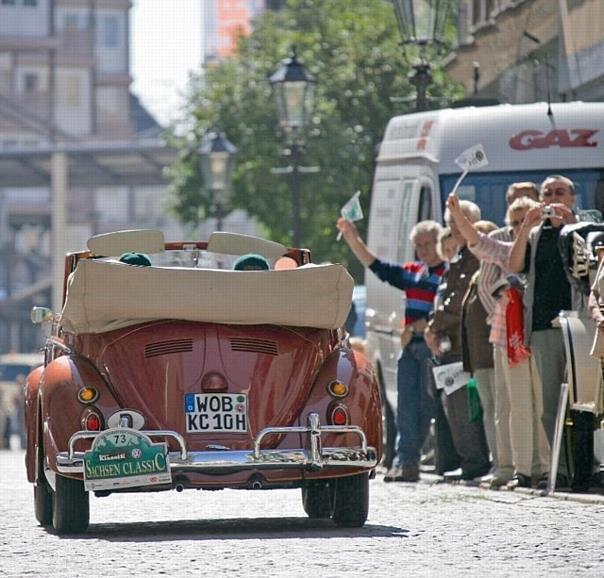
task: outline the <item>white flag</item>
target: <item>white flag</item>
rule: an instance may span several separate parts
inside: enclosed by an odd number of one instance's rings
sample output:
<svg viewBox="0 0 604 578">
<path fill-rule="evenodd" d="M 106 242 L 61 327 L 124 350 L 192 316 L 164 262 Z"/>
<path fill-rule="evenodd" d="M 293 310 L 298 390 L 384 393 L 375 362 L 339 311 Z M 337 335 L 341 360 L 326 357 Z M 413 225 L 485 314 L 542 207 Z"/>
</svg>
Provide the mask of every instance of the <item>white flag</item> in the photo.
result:
<svg viewBox="0 0 604 578">
<path fill-rule="evenodd" d="M 479 168 L 488 165 L 488 160 L 482 144 L 477 144 L 464 151 L 454 162 L 465 172 Z"/>
<path fill-rule="evenodd" d="M 357 191 L 341 209 L 341 216 L 347 220 L 352 222 L 357 221 L 363 219 L 363 214 L 359 199 L 360 191 Z"/>
</svg>

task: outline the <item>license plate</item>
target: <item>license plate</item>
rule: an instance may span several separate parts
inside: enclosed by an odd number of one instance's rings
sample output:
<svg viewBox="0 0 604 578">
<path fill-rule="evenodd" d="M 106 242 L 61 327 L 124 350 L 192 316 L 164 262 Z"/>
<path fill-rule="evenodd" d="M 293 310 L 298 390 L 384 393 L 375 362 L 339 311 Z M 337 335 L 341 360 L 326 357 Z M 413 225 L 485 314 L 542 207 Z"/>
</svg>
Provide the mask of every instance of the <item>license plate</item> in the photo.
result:
<svg viewBox="0 0 604 578">
<path fill-rule="evenodd" d="M 215 393 L 211 394 L 199 393 L 201 394 L 185 394 L 185 417 L 187 433 L 221 432 L 226 433 L 244 433 L 248 431 L 247 416 L 247 395 L 242 393 L 232 394 Z"/>
</svg>

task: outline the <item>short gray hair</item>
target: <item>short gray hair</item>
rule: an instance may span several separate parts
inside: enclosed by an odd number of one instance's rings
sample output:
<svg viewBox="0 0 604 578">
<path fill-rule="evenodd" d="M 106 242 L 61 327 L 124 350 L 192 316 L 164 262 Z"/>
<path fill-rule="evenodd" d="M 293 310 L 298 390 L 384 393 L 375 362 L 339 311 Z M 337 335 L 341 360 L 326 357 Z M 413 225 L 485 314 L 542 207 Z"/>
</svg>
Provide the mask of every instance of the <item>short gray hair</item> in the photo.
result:
<svg viewBox="0 0 604 578">
<path fill-rule="evenodd" d="M 525 209 L 530 210 L 530 209 L 539 205 L 540 204 L 532 199 L 532 198 L 524 196 L 526 197 L 521 197 L 512 202 L 512 204 L 508 207 L 505 218 L 505 222 L 508 226 L 511 221 L 511 216 L 514 212 Z"/>
<path fill-rule="evenodd" d="M 435 240 L 438 240 L 440 234 L 442 229 L 441 225 L 437 222 L 433 220 L 425 220 L 417 223 L 412 229 L 409 236 L 409 239 L 412 244 L 415 244 L 416 239 L 418 235 L 423 234 L 432 234 Z"/>
<path fill-rule="evenodd" d="M 476 204 L 470 201 L 466 200 L 460 200 L 459 203 L 461 209 L 463 213 L 468 219 L 470 222 L 475 223 L 481 219 L 481 212 L 480 207 Z M 447 224 L 450 224 L 452 220 L 450 212 L 448 208 L 445 211 L 444 219 Z"/>
<path fill-rule="evenodd" d="M 576 190 L 574 182 L 569 178 L 562 175 L 548 175 L 541 184 L 540 191 L 540 197 L 542 197 L 546 186 L 553 182 L 559 181 L 565 183 L 569 188 L 573 196 L 576 195 Z"/>
</svg>

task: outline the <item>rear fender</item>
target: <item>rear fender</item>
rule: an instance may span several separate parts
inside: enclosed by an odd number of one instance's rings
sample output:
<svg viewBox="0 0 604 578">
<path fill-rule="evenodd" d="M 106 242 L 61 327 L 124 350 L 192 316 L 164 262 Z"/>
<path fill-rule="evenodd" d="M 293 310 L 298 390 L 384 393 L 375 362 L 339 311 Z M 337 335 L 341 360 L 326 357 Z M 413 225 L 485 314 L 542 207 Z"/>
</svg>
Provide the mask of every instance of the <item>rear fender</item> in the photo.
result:
<svg viewBox="0 0 604 578">
<path fill-rule="evenodd" d="M 300 425 L 307 425 L 309 413 L 318 413 L 321 424 L 329 424 L 331 410 L 338 402 L 346 407 L 350 416 L 350 425 L 357 425 L 366 433 L 368 445 L 376 448 L 381 458 L 381 408 L 379 386 L 371 364 L 365 355 L 357 351 L 345 349 L 336 349 L 326 360 L 318 374 L 305 407 L 300 416 Z M 324 446 L 360 446 L 359 436 L 353 434 L 324 434 L 322 438 Z M 349 386 L 349 394 L 341 399 L 334 398 L 328 392 L 327 386 L 334 380 L 338 380 Z"/>
<path fill-rule="evenodd" d="M 39 444 L 39 437 L 40 429 L 39 427 L 40 419 L 38 393 L 41 379 L 43 375 L 44 367 L 42 366 L 35 369 L 27 376 L 24 387 L 24 423 L 27 439 L 25 461 L 28 481 L 34 483 L 36 475 L 35 465 L 36 457 L 36 450 Z"/>
<path fill-rule="evenodd" d="M 68 442 L 73 433 L 84 429 L 84 418 L 94 408 L 103 420 L 120 407 L 103 378 L 92 364 L 83 358 L 76 356 L 62 356 L 51 362 L 45 369 L 43 382 L 40 388 L 40 396 L 44 438 L 44 448 L 50 469 L 56 470 L 56 453 L 68 450 Z M 94 386 L 100 395 L 92 404 L 83 404 L 78 400 L 77 393 L 83 386 Z"/>
</svg>

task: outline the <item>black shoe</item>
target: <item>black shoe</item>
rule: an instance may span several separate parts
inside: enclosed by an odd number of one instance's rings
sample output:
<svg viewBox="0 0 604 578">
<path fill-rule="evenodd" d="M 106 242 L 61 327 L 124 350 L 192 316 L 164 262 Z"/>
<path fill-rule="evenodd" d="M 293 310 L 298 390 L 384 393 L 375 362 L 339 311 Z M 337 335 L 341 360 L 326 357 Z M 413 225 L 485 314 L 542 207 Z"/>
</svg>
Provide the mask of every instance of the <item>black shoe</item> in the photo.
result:
<svg viewBox="0 0 604 578">
<path fill-rule="evenodd" d="M 531 488 L 531 478 L 523 473 L 518 473 L 513 476 L 513 478 L 508 482 L 507 487 L 512 489 L 517 487 L 524 488 Z"/>
<path fill-rule="evenodd" d="M 562 474 L 558 474 L 556 477 L 556 482 L 555 487 L 559 489 L 560 488 L 569 488 L 569 482 L 568 477 Z M 544 473 L 541 477 L 537 483 L 537 489 L 543 490 L 547 489 L 549 481 L 549 473 Z"/>
<path fill-rule="evenodd" d="M 571 485 L 571 490 L 575 493 L 586 493 L 590 490 L 591 484 L 591 479 L 578 479 L 575 477 Z"/>
</svg>

